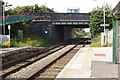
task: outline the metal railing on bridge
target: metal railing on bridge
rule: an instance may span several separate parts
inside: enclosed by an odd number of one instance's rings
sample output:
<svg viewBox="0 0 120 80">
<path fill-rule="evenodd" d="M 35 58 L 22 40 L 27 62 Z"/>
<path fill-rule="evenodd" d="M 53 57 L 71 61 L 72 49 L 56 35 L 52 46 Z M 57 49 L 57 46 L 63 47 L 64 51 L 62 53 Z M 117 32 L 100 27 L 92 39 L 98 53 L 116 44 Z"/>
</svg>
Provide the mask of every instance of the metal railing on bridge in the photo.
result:
<svg viewBox="0 0 120 80">
<path fill-rule="evenodd" d="M 28 21 L 32 20 L 32 19 L 31 15 L 14 15 L 10 16 L 6 16 L 5 19 L 5 25 L 11 24 L 18 23 L 22 21 L 24 19 Z M 2 20 L 2 17 L 0 17 L 0 26 L 4 25 L 2 22 L 3 18 Z"/>
</svg>

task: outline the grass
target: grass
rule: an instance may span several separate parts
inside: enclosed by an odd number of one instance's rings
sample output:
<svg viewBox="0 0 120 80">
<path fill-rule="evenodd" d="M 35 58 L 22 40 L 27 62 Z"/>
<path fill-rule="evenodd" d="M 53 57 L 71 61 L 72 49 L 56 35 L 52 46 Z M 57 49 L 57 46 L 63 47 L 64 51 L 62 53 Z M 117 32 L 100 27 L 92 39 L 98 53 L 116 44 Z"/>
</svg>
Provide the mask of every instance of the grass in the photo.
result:
<svg viewBox="0 0 120 80">
<path fill-rule="evenodd" d="M 98 37 L 93 38 L 93 39 L 90 46 L 93 47 L 105 47 L 109 46 L 108 47 L 112 46 L 112 42 L 108 43 L 108 45 L 106 45 L 106 43 L 105 43 L 101 45 L 101 35 L 96 36 Z"/>
<path fill-rule="evenodd" d="M 93 38 L 90 46 L 93 47 L 100 47 L 101 45 L 101 35 L 96 36 L 98 37 Z"/>
<path fill-rule="evenodd" d="M 32 34 L 33 35 L 29 34 L 31 35 L 24 35 L 24 38 L 21 39 L 15 38 L 12 39 L 11 44 L 12 47 L 23 47 L 28 46 L 41 47 L 48 47 L 49 45 L 49 41 L 45 39 Z"/>
</svg>

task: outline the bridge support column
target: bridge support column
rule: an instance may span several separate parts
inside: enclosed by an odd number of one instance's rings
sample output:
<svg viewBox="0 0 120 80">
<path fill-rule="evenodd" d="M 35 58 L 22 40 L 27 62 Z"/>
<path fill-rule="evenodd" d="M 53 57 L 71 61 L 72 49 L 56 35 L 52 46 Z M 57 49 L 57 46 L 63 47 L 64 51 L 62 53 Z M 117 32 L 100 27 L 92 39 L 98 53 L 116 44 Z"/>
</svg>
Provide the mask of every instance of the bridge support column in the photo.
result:
<svg viewBox="0 0 120 80">
<path fill-rule="evenodd" d="M 69 27 L 65 27 L 64 30 L 64 40 L 70 39 L 74 38 L 74 29 Z"/>
</svg>

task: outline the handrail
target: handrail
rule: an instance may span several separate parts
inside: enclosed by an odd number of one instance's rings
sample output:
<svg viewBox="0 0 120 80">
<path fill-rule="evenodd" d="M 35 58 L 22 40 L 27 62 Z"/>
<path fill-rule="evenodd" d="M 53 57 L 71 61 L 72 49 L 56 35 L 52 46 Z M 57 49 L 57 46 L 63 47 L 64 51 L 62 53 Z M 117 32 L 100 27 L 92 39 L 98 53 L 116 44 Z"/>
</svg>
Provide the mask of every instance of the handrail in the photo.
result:
<svg viewBox="0 0 120 80">
<path fill-rule="evenodd" d="M 11 24 L 20 22 L 24 19 L 28 20 L 28 21 L 32 20 L 32 19 L 31 15 L 13 15 L 11 16 L 6 16 L 5 19 L 5 26 L 7 24 Z M 2 25 L 2 17 L 0 17 L 0 25 Z"/>
</svg>

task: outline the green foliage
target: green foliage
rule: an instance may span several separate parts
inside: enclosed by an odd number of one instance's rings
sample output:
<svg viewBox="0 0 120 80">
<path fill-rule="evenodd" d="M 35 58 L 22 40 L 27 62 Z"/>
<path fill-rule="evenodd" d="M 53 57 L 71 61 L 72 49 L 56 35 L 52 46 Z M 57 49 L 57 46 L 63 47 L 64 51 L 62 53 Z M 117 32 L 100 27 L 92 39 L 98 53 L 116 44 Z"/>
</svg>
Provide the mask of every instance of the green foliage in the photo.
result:
<svg viewBox="0 0 120 80">
<path fill-rule="evenodd" d="M 80 36 L 85 34 L 85 31 L 83 29 L 79 28 L 77 28 L 76 30 L 75 28 L 75 33 L 77 37 L 81 37 Z"/>
<path fill-rule="evenodd" d="M 9 48 L 10 46 L 10 41 L 5 41 L 7 42 L 3 42 L 2 45 L 3 48 Z"/>
<path fill-rule="evenodd" d="M 31 35 L 27 35 L 22 39 L 20 39 L 16 38 L 12 39 L 11 44 L 12 47 L 18 47 L 29 46 L 42 47 L 48 47 L 49 45 L 49 44 L 48 40 L 47 40 L 43 38 L 37 37 L 39 36 Z"/>
<path fill-rule="evenodd" d="M 22 22 L 18 23 L 19 24 L 14 24 L 14 27 L 12 27 L 11 32 L 11 36 L 12 38 L 16 36 L 18 36 L 18 30 L 22 30 L 23 31 L 23 35 L 26 34 L 30 34 L 30 28 L 31 30 L 30 22 L 25 19 L 23 19 Z"/>
<path fill-rule="evenodd" d="M 31 14 L 37 12 L 54 12 L 54 10 L 49 8 L 44 5 L 40 6 L 40 7 L 37 5 L 33 5 L 35 6 L 19 6 L 15 8 L 11 9 L 10 8 L 7 12 L 6 10 L 6 15 L 10 15 L 21 14 Z"/>
<path fill-rule="evenodd" d="M 101 45 L 101 35 L 99 35 L 93 38 L 90 46 L 93 47 L 100 47 Z"/>
<path fill-rule="evenodd" d="M 39 7 L 38 5 L 33 5 L 35 6 L 19 6 L 15 8 L 11 9 L 10 8 L 7 12 L 6 10 L 6 15 L 10 15 L 23 14 L 31 14 L 37 12 L 54 12 L 53 9 L 51 9 L 47 7 L 44 5 L 43 5 Z M 12 27 L 11 32 L 11 36 L 12 38 L 17 36 L 18 32 L 18 30 L 23 30 L 24 35 L 25 34 L 29 34 L 30 33 L 31 25 L 30 27 L 30 22 L 25 19 L 23 19 L 21 23 L 14 24 L 14 27 Z"/>
<path fill-rule="evenodd" d="M 21 23 L 21 25 L 23 28 L 23 32 L 27 34 L 31 33 L 30 32 L 30 25 L 29 21 L 28 21 L 25 19 L 23 19 Z"/>
<path fill-rule="evenodd" d="M 92 37 L 94 37 L 98 35 L 102 32 L 104 31 L 104 27 L 99 25 L 104 23 L 103 16 L 103 12 L 102 8 L 96 7 L 98 8 L 94 9 L 91 13 L 90 11 L 90 30 Z M 111 11 L 112 10 L 107 10 L 110 9 L 107 4 L 108 9 L 107 7 L 105 11 L 106 24 L 110 24 L 111 25 L 105 28 L 107 29 L 111 29 L 112 27 L 112 18 L 108 17 L 107 17 Z"/>
</svg>

